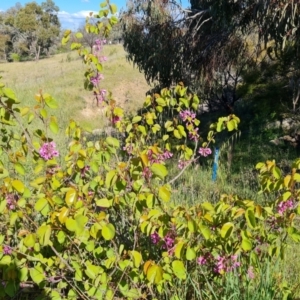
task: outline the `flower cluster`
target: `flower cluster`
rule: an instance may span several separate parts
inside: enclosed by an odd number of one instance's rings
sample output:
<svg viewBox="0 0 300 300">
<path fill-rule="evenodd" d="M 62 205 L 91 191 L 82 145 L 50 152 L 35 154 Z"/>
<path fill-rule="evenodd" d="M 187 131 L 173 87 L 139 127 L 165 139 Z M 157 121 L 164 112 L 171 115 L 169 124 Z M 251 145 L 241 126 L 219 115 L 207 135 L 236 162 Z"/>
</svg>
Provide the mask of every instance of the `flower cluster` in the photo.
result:
<svg viewBox="0 0 300 300">
<path fill-rule="evenodd" d="M 11 255 L 12 253 L 12 248 L 10 246 L 4 245 L 2 249 L 4 250 L 2 250 L 5 255 Z"/>
<path fill-rule="evenodd" d="M 166 150 L 165 149 L 163 153 L 155 154 L 151 149 L 147 151 L 148 158 L 151 164 L 155 163 L 159 163 L 164 162 L 164 161 L 173 157 L 173 153 L 169 152 L 171 151 Z"/>
<path fill-rule="evenodd" d="M 188 123 L 192 123 L 196 117 L 196 114 L 193 112 L 189 110 L 183 110 L 181 111 L 180 111 L 179 115 L 182 120 L 183 121 Z"/>
<path fill-rule="evenodd" d="M 277 207 L 277 208 L 279 215 L 283 215 L 287 210 L 290 210 L 294 208 L 294 201 L 290 199 L 290 200 L 280 202 Z"/>
<path fill-rule="evenodd" d="M 208 155 L 212 154 L 212 150 L 209 148 L 200 148 L 198 152 L 201 156 L 207 157 Z"/>
<path fill-rule="evenodd" d="M 42 158 L 46 160 L 50 160 L 54 157 L 55 157 L 59 156 L 59 152 L 56 149 L 56 144 L 53 142 L 49 142 L 51 143 L 44 143 L 42 147 L 40 148 L 39 153 Z"/>
<path fill-rule="evenodd" d="M 11 210 L 15 209 L 16 205 L 15 204 L 16 200 L 15 202 L 15 195 L 10 193 L 11 194 L 7 194 L 6 199 L 7 204 L 7 208 Z"/>
<path fill-rule="evenodd" d="M 199 128 L 192 128 L 194 129 L 190 131 L 189 134 L 189 139 L 193 141 L 197 141 L 199 138 L 200 137 L 198 133 Z"/>
<path fill-rule="evenodd" d="M 237 255 L 233 255 L 229 258 L 224 257 L 226 256 L 218 256 L 217 258 L 217 262 L 215 266 L 214 271 L 219 274 L 223 274 L 229 272 L 230 272 L 239 267 L 240 267 L 240 262 L 238 261 L 238 257 Z"/>
<path fill-rule="evenodd" d="M 190 160 L 186 161 L 180 159 L 178 162 L 178 167 L 181 171 L 186 165 L 188 165 L 190 161 L 188 161 Z"/>
<path fill-rule="evenodd" d="M 238 257 L 237 255 L 233 255 L 229 257 L 223 256 L 218 256 L 215 258 L 209 253 L 207 253 L 197 258 L 197 263 L 200 265 L 207 265 L 212 262 L 214 272 L 218 274 L 222 274 L 230 272 L 237 268 L 241 265 L 239 261 L 238 262 Z"/>
<path fill-rule="evenodd" d="M 106 93 L 107 95 L 107 90 L 103 89 L 98 90 L 100 91 L 94 91 L 94 95 L 96 99 L 97 104 L 98 106 L 100 102 L 101 104 L 105 99 Z"/>
<path fill-rule="evenodd" d="M 158 244 L 160 240 L 160 238 L 157 232 L 154 232 L 154 233 L 150 235 L 151 240 L 153 244 Z"/>
<path fill-rule="evenodd" d="M 169 254 L 172 254 L 175 241 L 175 234 L 171 231 L 166 234 L 166 236 L 162 239 L 160 238 L 157 232 L 154 232 L 154 233 L 150 235 L 151 242 L 155 245 L 161 242 L 161 248 L 168 251 Z"/>
<path fill-rule="evenodd" d="M 127 152 L 128 155 L 131 155 L 133 152 L 133 145 L 132 144 L 128 144 L 122 148 L 123 150 L 123 151 Z"/>
<path fill-rule="evenodd" d="M 100 82 L 100 80 L 104 79 L 104 78 L 103 74 L 102 74 L 98 72 L 97 72 L 95 76 L 93 76 L 90 78 L 90 82 L 92 83 L 94 87 L 97 87 Z M 100 94 L 101 96 L 101 93 Z"/>
</svg>

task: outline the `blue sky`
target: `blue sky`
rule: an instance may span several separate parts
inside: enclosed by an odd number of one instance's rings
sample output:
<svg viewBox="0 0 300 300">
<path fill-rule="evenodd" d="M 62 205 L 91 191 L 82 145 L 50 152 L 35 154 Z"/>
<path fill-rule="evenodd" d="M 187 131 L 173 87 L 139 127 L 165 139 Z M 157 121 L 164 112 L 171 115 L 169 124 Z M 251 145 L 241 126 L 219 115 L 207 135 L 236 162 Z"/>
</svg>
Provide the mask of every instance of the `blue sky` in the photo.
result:
<svg viewBox="0 0 300 300">
<path fill-rule="evenodd" d="M 67 28 L 72 30 L 76 30 L 81 24 L 84 24 L 85 18 L 91 11 L 95 12 L 99 12 L 101 0 L 54 0 L 55 4 L 60 8 L 59 17 L 63 28 Z M 0 10 L 4 11 L 13 6 L 17 2 L 21 3 L 22 6 L 26 3 L 34 1 L 34 0 L 19 0 L 15 2 L 9 1 L 0 1 Z M 127 0 L 111 0 L 111 2 L 117 5 L 119 10 L 126 7 Z M 182 5 L 186 7 L 188 4 L 188 0 L 182 0 Z M 35 0 L 39 5 L 45 0 Z"/>
</svg>

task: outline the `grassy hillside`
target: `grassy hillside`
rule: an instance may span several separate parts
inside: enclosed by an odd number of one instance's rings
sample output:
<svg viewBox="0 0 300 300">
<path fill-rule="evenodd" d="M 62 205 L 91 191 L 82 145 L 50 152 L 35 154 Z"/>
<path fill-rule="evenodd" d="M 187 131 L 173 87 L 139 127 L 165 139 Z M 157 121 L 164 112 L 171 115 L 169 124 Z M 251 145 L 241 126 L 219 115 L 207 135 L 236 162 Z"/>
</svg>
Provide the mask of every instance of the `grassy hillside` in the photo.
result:
<svg viewBox="0 0 300 300">
<path fill-rule="evenodd" d="M 60 104 L 60 113 L 59 117 L 66 121 L 70 118 L 72 118 L 94 129 L 101 127 L 101 122 L 103 111 L 102 107 L 97 107 L 90 92 L 83 90 L 83 74 L 85 67 L 77 53 L 69 53 L 59 54 L 49 58 L 38 61 L 7 63 L 0 64 L 0 76 L 3 76 L 3 81 L 6 85 L 14 90 L 21 101 L 30 104 L 35 94 L 41 90 L 45 93 L 51 94 Z M 127 110 L 131 111 L 137 108 L 143 101 L 145 97 L 145 92 L 150 88 L 142 74 L 134 66 L 125 60 L 126 53 L 121 45 L 108 45 L 104 47 L 104 55 L 108 56 L 108 61 L 104 63 L 104 73 L 103 87 L 112 92 L 114 97 L 121 106 L 126 105 Z"/>
</svg>

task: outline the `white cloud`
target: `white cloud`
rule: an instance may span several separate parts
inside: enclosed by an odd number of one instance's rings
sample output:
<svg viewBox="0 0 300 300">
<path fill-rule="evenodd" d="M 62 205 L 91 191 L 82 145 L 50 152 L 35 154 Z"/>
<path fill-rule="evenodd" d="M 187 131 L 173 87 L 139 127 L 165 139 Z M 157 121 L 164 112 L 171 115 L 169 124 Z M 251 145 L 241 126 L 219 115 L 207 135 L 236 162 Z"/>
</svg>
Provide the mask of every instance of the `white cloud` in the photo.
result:
<svg viewBox="0 0 300 300">
<path fill-rule="evenodd" d="M 90 1 L 88 0 L 81 0 L 81 2 L 88 3 Z"/>
<path fill-rule="evenodd" d="M 65 29 L 77 30 L 81 25 L 85 23 L 86 17 L 89 16 L 89 15 L 91 11 L 87 11 L 83 10 L 75 13 L 69 13 L 65 11 L 59 11 L 58 14 L 59 19 L 62 25 L 62 28 Z M 93 11 L 92 12 L 96 14 L 99 12 Z"/>
</svg>

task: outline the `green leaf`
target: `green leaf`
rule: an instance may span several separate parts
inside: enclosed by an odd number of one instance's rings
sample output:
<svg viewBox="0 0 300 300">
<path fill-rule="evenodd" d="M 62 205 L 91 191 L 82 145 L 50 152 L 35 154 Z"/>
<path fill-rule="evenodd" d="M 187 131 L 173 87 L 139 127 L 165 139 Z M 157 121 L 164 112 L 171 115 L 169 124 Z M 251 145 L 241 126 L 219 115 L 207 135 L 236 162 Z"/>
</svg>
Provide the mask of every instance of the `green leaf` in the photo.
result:
<svg viewBox="0 0 300 300">
<path fill-rule="evenodd" d="M 88 217 L 82 215 L 78 215 L 74 218 L 76 219 L 71 218 L 67 218 L 65 224 L 68 230 L 72 232 L 75 232 L 76 236 L 78 236 L 84 231 L 86 223 L 88 222 Z"/>
<path fill-rule="evenodd" d="M 162 201 L 167 202 L 169 202 L 171 197 L 171 193 L 168 187 L 167 186 L 163 186 L 159 188 L 159 197 Z"/>
<path fill-rule="evenodd" d="M 196 257 L 196 252 L 193 248 L 192 249 L 189 245 L 186 252 L 186 259 L 190 261 L 194 260 Z"/>
<path fill-rule="evenodd" d="M 227 127 L 228 131 L 232 131 L 237 128 L 237 124 L 235 120 L 233 119 L 227 122 Z"/>
<path fill-rule="evenodd" d="M 140 252 L 133 250 L 134 251 L 130 251 L 130 253 L 133 259 L 134 265 L 137 268 L 139 268 L 140 264 L 141 266 L 142 258 L 142 254 L 141 256 Z"/>
<path fill-rule="evenodd" d="M 245 215 L 248 226 L 253 229 L 256 229 L 257 224 L 256 223 L 255 215 L 253 209 L 249 208 L 246 211 Z"/>
<path fill-rule="evenodd" d="M 177 139 L 181 139 L 182 137 L 182 136 L 179 131 L 180 130 L 175 129 L 173 133 L 174 135 Z"/>
<path fill-rule="evenodd" d="M 96 200 L 96 205 L 100 207 L 108 208 L 112 206 L 112 204 L 107 198 L 103 198 L 103 199 Z"/>
<path fill-rule="evenodd" d="M 206 240 L 209 239 L 211 235 L 211 231 L 210 231 L 209 227 L 206 226 L 201 223 L 199 226 L 200 230 L 202 234 Z"/>
<path fill-rule="evenodd" d="M 24 239 L 24 245 L 29 248 L 30 248 L 34 247 L 36 240 L 36 235 L 31 233 L 32 234 L 28 234 Z"/>
<path fill-rule="evenodd" d="M 6 284 L 5 289 L 5 293 L 9 296 L 10 296 L 11 299 L 14 299 L 19 287 L 19 284 L 14 281 L 11 280 Z"/>
<path fill-rule="evenodd" d="M 49 225 L 43 225 L 39 227 L 37 231 L 37 235 L 39 238 L 39 242 L 41 246 L 46 246 L 50 244 L 51 229 L 51 226 Z"/>
<path fill-rule="evenodd" d="M 184 265 L 182 261 L 178 260 L 174 260 L 172 263 L 172 268 L 174 273 L 177 278 L 185 280 L 186 278 L 186 270 Z"/>
<path fill-rule="evenodd" d="M 164 179 L 166 177 L 168 173 L 167 169 L 164 165 L 156 163 L 154 163 L 150 168 L 153 174 L 160 178 L 160 179 Z"/>
<path fill-rule="evenodd" d="M 14 91 L 8 88 L 3 88 L 2 90 L 5 97 L 10 98 L 8 99 L 13 100 L 13 103 L 19 103 L 21 102 L 17 99 L 15 94 Z"/>
<path fill-rule="evenodd" d="M 66 45 L 70 39 L 70 36 L 66 36 L 68 37 L 63 37 L 62 40 L 62 45 Z"/>
<path fill-rule="evenodd" d="M 105 240 L 112 240 L 114 238 L 115 234 L 115 229 L 113 225 L 114 224 L 109 223 L 109 224 L 103 226 L 102 229 L 102 235 Z"/>
<path fill-rule="evenodd" d="M 113 183 L 116 178 L 116 171 L 114 170 L 112 170 L 108 172 L 106 176 L 105 184 L 107 188 L 110 188 L 113 184 Z"/>
<path fill-rule="evenodd" d="M 0 262 L 0 266 L 7 265 L 7 266 L 10 265 L 11 261 L 11 256 L 7 255 L 5 255 L 1 258 Z"/>
<path fill-rule="evenodd" d="M 93 280 L 96 279 L 96 278 L 100 271 L 100 268 L 97 266 L 93 265 L 89 263 L 88 263 L 86 268 L 85 273 L 89 278 Z"/>
<path fill-rule="evenodd" d="M 51 131 L 55 134 L 57 134 L 59 132 L 59 128 L 58 123 L 57 123 L 55 118 L 52 117 L 49 125 Z"/>
<path fill-rule="evenodd" d="M 120 143 L 118 139 L 111 137 L 107 137 L 106 140 L 107 144 L 113 147 L 118 148 L 120 147 Z"/>
<path fill-rule="evenodd" d="M 77 32 L 75 35 L 77 39 L 79 39 L 83 38 L 83 34 L 81 32 Z"/>
<path fill-rule="evenodd" d="M 57 101 L 48 94 L 44 94 L 43 96 L 46 104 L 49 108 L 55 109 L 59 107 L 58 106 Z"/>
<path fill-rule="evenodd" d="M 110 7 L 111 14 L 115 14 L 117 11 L 117 6 L 115 4 L 111 4 Z"/>
<path fill-rule="evenodd" d="M 68 207 L 70 207 L 76 203 L 78 198 L 78 194 L 77 190 L 76 190 L 73 188 L 69 188 L 69 189 L 66 194 L 65 199 L 65 201 Z"/>
<path fill-rule="evenodd" d="M 22 164 L 18 163 L 15 163 L 14 165 L 16 172 L 17 172 L 21 175 L 25 175 L 25 169 Z"/>
<path fill-rule="evenodd" d="M 234 224 L 230 222 L 225 223 L 222 227 L 221 232 L 220 230 L 221 236 L 221 237 L 227 239 L 231 236 L 234 226 Z"/>
<path fill-rule="evenodd" d="M 248 238 L 244 237 L 246 238 L 242 238 L 241 248 L 245 251 L 250 251 L 252 248 L 252 244 L 251 242 Z"/>
<path fill-rule="evenodd" d="M 32 281 L 36 283 L 37 284 L 41 283 L 45 278 L 44 272 L 43 268 L 39 265 L 34 266 L 36 267 L 30 268 L 30 274 Z"/>
<path fill-rule="evenodd" d="M 157 265 L 151 265 L 147 270 L 147 278 L 150 283 L 159 284 L 163 278 L 163 271 L 162 267 L 161 267 Z"/>
<path fill-rule="evenodd" d="M 107 6 L 107 2 L 106 1 L 101 3 L 100 2 L 100 7 L 103 8 Z"/>
<path fill-rule="evenodd" d="M 135 116 L 132 120 L 132 122 L 130 123 L 134 124 L 139 122 L 143 119 L 142 118 L 141 116 Z"/>
<path fill-rule="evenodd" d="M 17 192 L 22 194 L 23 192 L 24 194 L 25 188 L 25 187 L 23 183 L 19 180 L 13 180 L 12 182 L 12 186 Z"/>
<path fill-rule="evenodd" d="M 35 210 L 42 213 L 43 216 L 45 216 L 49 213 L 50 209 L 50 207 L 49 203 L 46 198 L 42 198 L 38 200 L 35 205 Z"/>
</svg>

